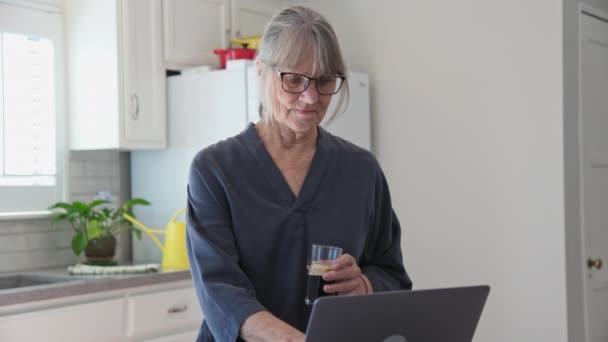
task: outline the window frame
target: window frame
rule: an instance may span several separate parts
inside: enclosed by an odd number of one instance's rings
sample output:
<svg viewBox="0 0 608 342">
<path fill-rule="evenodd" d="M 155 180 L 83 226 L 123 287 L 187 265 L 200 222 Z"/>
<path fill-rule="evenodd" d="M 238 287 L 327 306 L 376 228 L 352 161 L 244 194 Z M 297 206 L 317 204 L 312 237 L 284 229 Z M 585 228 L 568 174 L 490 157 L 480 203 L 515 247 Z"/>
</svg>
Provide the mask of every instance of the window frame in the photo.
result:
<svg viewBox="0 0 608 342">
<path fill-rule="evenodd" d="M 55 201 L 64 201 L 67 197 L 68 144 L 67 115 L 67 85 L 65 51 L 66 53 L 62 15 L 59 8 L 51 5 L 46 5 L 25 1 L 0 0 L 0 32 L 11 32 L 51 39 L 53 41 L 55 69 L 55 113 L 56 153 Z M 52 213 L 46 209 L 53 203 L 48 203 L 47 207 L 33 208 L 24 208 L 10 211 L 0 208 L 0 220 L 7 219 L 19 219 L 49 217 Z M 43 186 L 29 186 L 27 190 L 21 186 L 0 186 L 0 202 L 10 198 L 11 200 L 19 198 L 25 202 L 36 195 L 37 190 L 42 190 Z"/>
</svg>

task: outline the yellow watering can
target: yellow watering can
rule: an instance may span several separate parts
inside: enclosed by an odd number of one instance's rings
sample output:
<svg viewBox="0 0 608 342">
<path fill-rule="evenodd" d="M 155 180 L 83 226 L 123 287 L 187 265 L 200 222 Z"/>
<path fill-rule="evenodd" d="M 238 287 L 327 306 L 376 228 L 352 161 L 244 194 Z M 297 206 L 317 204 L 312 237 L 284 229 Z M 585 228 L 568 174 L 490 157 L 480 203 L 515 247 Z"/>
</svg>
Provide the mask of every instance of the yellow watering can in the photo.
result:
<svg viewBox="0 0 608 342">
<path fill-rule="evenodd" d="M 151 238 L 162 251 L 162 258 L 161 267 L 165 270 L 178 270 L 189 269 L 190 265 L 188 260 L 186 248 L 186 226 L 185 222 L 177 222 L 176 217 L 185 212 L 186 208 L 184 208 L 175 213 L 174 215 L 167 225 L 166 230 L 152 229 L 148 228 L 131 216 L 127 214 L 123 214 L 124 218 L 132 223 L 148 234 Z M 159 240 L 154 234 L 165 234 L 165 245 L 163 246 Z"/>
</svg>

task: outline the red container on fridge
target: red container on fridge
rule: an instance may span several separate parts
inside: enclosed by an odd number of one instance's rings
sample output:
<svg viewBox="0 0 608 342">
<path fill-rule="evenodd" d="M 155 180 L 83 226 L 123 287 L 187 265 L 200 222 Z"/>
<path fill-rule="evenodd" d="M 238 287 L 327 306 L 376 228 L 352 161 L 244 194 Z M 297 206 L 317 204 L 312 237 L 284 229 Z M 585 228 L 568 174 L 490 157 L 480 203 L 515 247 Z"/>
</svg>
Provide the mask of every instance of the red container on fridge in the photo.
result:
<svg viewBox="0 0 608 342">
<path fill-rule="evenodd" d="M 248 59 L 253 60 L 255 56 L 257 49 L 239 48 L 232 48 L 228 49 L 216 49 L 212 52 L 219 56 L 220 62 L 220 66 L 223 70 L 226 66 L 226 61 L 231 60 L 244 59 Z"/>
</svg>

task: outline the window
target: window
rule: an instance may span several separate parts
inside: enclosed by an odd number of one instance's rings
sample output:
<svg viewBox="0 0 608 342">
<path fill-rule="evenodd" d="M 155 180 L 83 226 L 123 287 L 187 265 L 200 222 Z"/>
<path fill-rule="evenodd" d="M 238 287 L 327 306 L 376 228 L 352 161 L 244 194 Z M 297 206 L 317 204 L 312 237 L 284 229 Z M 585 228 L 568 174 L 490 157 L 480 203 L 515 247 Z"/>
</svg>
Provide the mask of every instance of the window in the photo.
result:
<svg viewBox="0 0 608 342">
<path fill-rule="evenodd" d="M 32 211 L 43 211 L 51 204 L 63 198 L 63 174 L 65 157 L 65 114 L 63 62 L 61 19 L 58 11 L 48 7 L 31 8 L 27 6 L 28 2 L 19 2 L 14 5 L 10 3 L 0 3 L 0 213 Z"/>
</svg>

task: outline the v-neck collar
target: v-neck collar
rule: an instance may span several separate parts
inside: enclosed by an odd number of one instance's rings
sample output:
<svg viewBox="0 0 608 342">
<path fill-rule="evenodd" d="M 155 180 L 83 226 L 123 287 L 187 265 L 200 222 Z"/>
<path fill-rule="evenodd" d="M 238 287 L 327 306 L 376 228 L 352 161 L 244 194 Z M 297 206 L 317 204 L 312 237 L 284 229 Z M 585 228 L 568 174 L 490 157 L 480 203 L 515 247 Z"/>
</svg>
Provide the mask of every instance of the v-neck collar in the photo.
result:
<svg viewBox="0 0 608 342">
<path fill-rule="evenodd" d="M 296 198 L 285 178 L 272 158 L 256 131 L 254 123 L 250 123 L 245 132 L 245 137 L 249 151 L 254 155 L 263 173 L 279 197 L 285 204 L 293 209 L 303 209 L 309 206 L 317 190 L 321 185 L 329 161 L 328 136 L 323 128 L 318 127 L 317 146 L 309 168 L 299 193 Z"/>
</svg>

